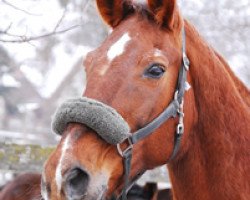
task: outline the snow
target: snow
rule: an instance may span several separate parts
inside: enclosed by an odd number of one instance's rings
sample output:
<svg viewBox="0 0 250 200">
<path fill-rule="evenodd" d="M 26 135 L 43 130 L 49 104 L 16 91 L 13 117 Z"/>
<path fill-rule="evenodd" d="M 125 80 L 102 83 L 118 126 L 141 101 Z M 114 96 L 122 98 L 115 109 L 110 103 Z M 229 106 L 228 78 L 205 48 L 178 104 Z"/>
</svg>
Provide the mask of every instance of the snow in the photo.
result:
<svg viewBox="0 0 250 200">
<path fill-rule="evenodd" d="M 170 182 L 158 182 L 157 184 L 157 188 L 160 190 L 167 189 L 171 188 L 172 186 Z"/>
<path fill-rule="evenodd" d="M 5 183 L 13 179 L 14 178 L 14 174 L 10 172 L 6 171 L 8 172 L 2 173 L 5 171 L 1 170 L 0 171 L 0 186 L 4 185 Z"/>
<path fill-rule="evenodd" d="M 65 43 L 59 43 L 53 50 L 53 52 L 55 59 L 54 63 L 51 64 L 51 66 L 45 76 L 42 75 L 37 69 L 30 66 L 25 65 L 21 65 L 20 69 L 24 74 L 28 80 L 34 84 L 37 87 L 38 91 L 42 97 L 46 98 L 50 97 L 72 69 L 72 68 L 76 62 L 77 62 L 85 56 L 88 52 L 92 50 L 92 48 L 87 46 L 78 46 L 75 50 L 74 48 L 76 47 L 71 47 L 74 52 L 71 56 L 70 45 L 66 45 Z M 79 68 L 81 67 L 80 65 Z"/>
<path fill-rule="evenodd" d="M 5 138 L 9 138 L 11 135 L 11 138 L 25 139 L 30 140 L 37 140 L 37 136 L 35 134 L 27 133 L 24 134 L 20 132 L 15 132 L 11 131 L 13 132 L 8 131 L 0 130 L 0 137 L 1 139 L 7 137 Z"/>
<path fill-rule="evenodd" d="M 59 44 L 58 46 L 54 48 L 54 53 L 56 58 L 56 62 L 54 64 L 50 69 L 45 77 L 44 81 L 43 79 L 44 84 L 39 90 L 40 94 L 45 98 L 47 98 L 51 95 L 53 94 L 53 93 L 60 84 L 71 70 L 75 63 L 90 51 L 92 48 L 84 46 L 79 46 L 74 50 L 74 54 L 70 56 L 69 56 L 67 52 L 69 47 L 64 44 Z M 79 68 L 81 67 L 80 65 Z"/>
<path fill-rule="evenodd" d="M 197 11 L 202 9 L 204 5 L 205 4 L 201 1 L 203 0 L 191 0 L 188 2 L 188 6 L 189 7 L 190 7 Z M 181 0 L 180 2 L 179 0 L 179 5 L 183 12 L 184 11 L 188 8 L 185 8 L 183 5 L 185 3 L 184 1 L 186 0 Z M 186 5 L 187 3 L 185 4 Z"/>
<path fill-rule="evenodd" d="M 32 67 L 28 66 L 24 64 L 25 65 L 21 65 L 20 68 L 20 69 L 24 74 L 28 80 L 36 86 L 41 86 L 41 85 L 43 82 L 43 77 L 41 73 L 39 71 Z"/>
<path fill-rule="evenodd" d="M 43 28 L 49 29 L 55 26 L 58 20 L 62 16 L 63 10 L 59 5 L 58 1 L 52 1 L 48 0 L 38 1 L 28 0 L 24 1 L 16 0 L 8 0 L 8 2 L 17 7 L 29 13 L 26 13 L 20 10 L 15 9 L 11 6 L 7 5 L 3 2 L 0 2 L 1 10 L 4 10 L 4 12 L 0 12 L 0 17 L 5 19 L 1 25 L 1 28 L 9 26 L 9 24 L 15 22 L 10 29 L 10 33 L 14 34 L 17 33 L 21 33 L 30 35 L 31 34 L 39 34 Z"/>
<path fill-rule="evenodd" d="M 18 82 L 15 78 L 10 75 L 6 73 L 4 74 L 3 74 L 0 80 L 1 85 L 5 87 L 13 87 L 17 88 L 21 86 L 20 82 Z"/>
<path fill-rule="evenodd" d="M 53 47 L 54 61 L 50 63 L 49 70 L 45 75 L 40 72 L 38 67 L 33 64 L 30 60 L 36 60 L 37 54 L 37 47 L 42 47 L 43 45 L 42 39 L 38 41 L 33 41 L 30 43 L 3 43 L 4 47 L 15 60 L 17 63 L 21 63 L 20 69 L 29 81 L 34 84 L 41 96 L 48 98 L 55 91 L 65 77 L 71 70 L 72 66 L 85 54 L 91 49 L 83 46 L 74 47 L 70 42 L 59 43 L 55 49 Z M 0 8 L 5 11 L 0 13 L 0 20 L 1 18 L 0 30 L 5 30 L 9 28 L 8 33 L 16 35 L 35 36 L 44 35 L 42 34 L 53 32 L 59 20 L 62 16 L 64 12 L 64 8 L 59 5 L 59 1 L 41 0 L 36 1 L 30 0 L 23 1 L 15 0 L 8 0 L 9 3 L 25 11 L 18 10 L 0 1 Z M 73 26 L 73 22 L 79 18 L 79 13 L 72 10 L 69 3 L 68 12 L 63 21 L 60 25 L 57 30 L 61 30 Z M 18 87 L 21 85 L 14 78 L 6 75 L 1 78 L 4 86 Z M 1 35 L 1 38 L 7 40 L 16 39 L 16 37 Z"/>
<path fill-rule="evenodd" d="M 37 103 L 27 103 L 25 104 L 20 104 L 17 106 L 19 111 L 22 113 L 29 111 L 35 110 L 35 109 L 39 108 L 39 104 Z"/>
<path fill-rule="evenodd" d="M 245 62 L 246 64 L 249 58 L 245 55 L 239 54 L 237 54 L 233 56 L 232 57 L 229 61 L 229 64 L 231 68 L 235 73 L 238 77 L 240 77 L 243 82 L 250 88 L 249 83 L 249 77 L 247 75 L 247 70 L 249 70 L 249 66 L 247 66 L 246 67 Z"/>
</svg>

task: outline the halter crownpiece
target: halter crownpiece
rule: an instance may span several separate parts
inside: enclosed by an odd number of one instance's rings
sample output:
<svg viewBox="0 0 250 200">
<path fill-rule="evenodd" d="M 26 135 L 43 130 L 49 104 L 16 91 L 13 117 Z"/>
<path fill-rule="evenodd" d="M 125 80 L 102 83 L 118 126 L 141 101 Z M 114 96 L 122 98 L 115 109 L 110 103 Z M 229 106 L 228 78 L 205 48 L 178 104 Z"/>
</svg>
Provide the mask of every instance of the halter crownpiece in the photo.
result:
<svg viewBox="0 0 250 200">
<path fill-rule="evenodd" d="M 95 131 L 97 134 L 107 142 L 115 145 L 122 142 L 130 136 L 130 129 L 127 123 L 117 111 L 111 107 L 100 102 L 89 98 L 83 97 L 72 99 L 68 100 L 61 105 L 57 110 L 54 116 L 52 123 L 52 128 L 55 133 L 61 135 L 65 129 L 68 123 L 73 122 L 84 124 Z"/>
</svg>

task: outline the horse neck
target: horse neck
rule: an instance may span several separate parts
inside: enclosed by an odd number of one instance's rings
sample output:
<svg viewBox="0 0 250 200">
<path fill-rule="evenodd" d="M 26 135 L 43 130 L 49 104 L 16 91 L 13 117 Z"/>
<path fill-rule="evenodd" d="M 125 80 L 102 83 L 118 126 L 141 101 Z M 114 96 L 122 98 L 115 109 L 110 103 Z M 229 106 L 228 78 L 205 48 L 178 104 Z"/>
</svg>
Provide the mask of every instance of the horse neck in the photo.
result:
<svg viewBox="0 0 250 200">
<path fill-rule="evenodd" d="M 239 80 L 235 77 L 222 57 L 217 54 L 199 35 L 191 25 L 187 24 L 187 45 L 188 55 L 191 61 L 190 71 L 198 115 L 198 122 L 190 133 L 188 139 L 190 143 L 188 149 L 182 157 L 168 165 L 170 175 L 173 188 L 173 192 L 176 199 L 194 200 L 199 199 L 205 200 L 210 199 L 218 200 L 231 199 L 250 199 L 250 164 L 249 148 L 250 128 L 248 124 L 250 120 L 249 97 L 249 92 Z"/>
</svg>

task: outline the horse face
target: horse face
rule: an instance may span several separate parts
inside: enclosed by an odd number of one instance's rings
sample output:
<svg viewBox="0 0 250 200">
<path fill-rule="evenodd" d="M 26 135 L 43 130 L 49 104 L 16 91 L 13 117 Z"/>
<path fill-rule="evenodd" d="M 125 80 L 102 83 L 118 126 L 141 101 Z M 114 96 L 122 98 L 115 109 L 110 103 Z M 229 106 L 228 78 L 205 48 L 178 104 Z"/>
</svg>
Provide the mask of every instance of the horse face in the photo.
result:
<svg viewBox="0 0 250 200">
<path fill-rule="evenodd" d="M 113 27 L 113 31 L 98 49 L 88 54 L 85 63 L 87 78 L 87 84 L 84 96 L 98 100 L 116 109 L 128 123 L 132 133 L 146 125 L 161 113 L 168 105 L 173 98 L 176 85 L 179 68 L 181 64 L 181 34 L 182 20 L 176 8 L 175 1 L 166 0 L 162 5 L 149 0 L 148 9 L 138 10 L 137 6 L 126 4 L 126 1 L 114 1 L 121 3 L 110 7 L 109 1 L 97 1 L 102 16 L 107 23 Z M 103 140 L 92 130 L 83 125 L 71 123 L 64 132 L 60 143 L 45 165 L 45 172 L 43 176 L 42 186 L 45 199 L 57 200 L 62 199 L 86 200 L 108 198 L 114 193 L 119 193 L 124 183 L 123 176 L 123 164 L 121 156 L 117 152 L 116 146 L 108 144 Z M 131 170 L 131 178 L 144 171 L 166 163 L 171 155 L 174 144 L 174 137 L 177 119 L 170 119 L 148 137 L 134 146 Z M 106 14 L 110 9 L 115 10 L 124 9 L 124 12 L 117 12 L 115 16 Z M 192 103 L 184 110 L 192 116 Z M 185 131 L 191 128 L 191 123 L 185 121 Z M 119 16 L 126 11 L 128 16 Z M 156 13 L 161 8 L 161 15 Z"/>
</svg>

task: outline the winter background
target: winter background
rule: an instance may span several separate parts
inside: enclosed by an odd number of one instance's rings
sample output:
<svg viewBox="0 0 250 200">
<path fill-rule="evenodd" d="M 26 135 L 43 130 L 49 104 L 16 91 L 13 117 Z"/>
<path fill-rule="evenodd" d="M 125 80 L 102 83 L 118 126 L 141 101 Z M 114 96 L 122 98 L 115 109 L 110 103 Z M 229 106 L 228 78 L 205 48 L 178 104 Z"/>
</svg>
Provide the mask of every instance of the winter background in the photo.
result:
<svg viewBox="0 0 250 200">
<path fill-rule="evenodd" d="M 13 175 L 25 171 L 40 171 L 41 165 L 31 165 L 25 157 L 20 157 L 16 160 L 17 166 L 10 162 L 7 157 L 1 160 L 8 153 L 14 154 L 18 151 L 13 151 L 13 145 L 24 145 L 26 152 L 30 152 L 30 145 L 37 145 L 41 148 L 55 146 L 60 138 L 51 132 L 50 125 L 52 116 L 59 103 L 68 98 L 82 95 L 85 85 L 85 74 L 82 61 L 87 52 L 97 47 L 108 34 L 109 30 L 102 21 L 96 9 L 95 0 L 76 0 L 72 1 L 62 0 L 0 0 L 0 119 L 0 185 L 11 179 Z M 187 1 L 181 0 L 179 4 L 184 17 L 194 24 L 201 34 L 213 47 L 225 57 L 233 70 L 250 89 L 250 5 L 250 0 L 191 0 Z M 160 180 L 162 176 L 163 170 L 148 175 L 148 179 Z M 155 174 L 160 174 L 158 178 Z M 25 165 L 19 166 L 20 163 Z"/>
</svg>

